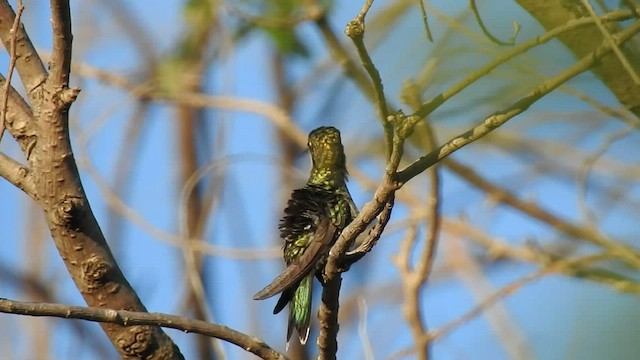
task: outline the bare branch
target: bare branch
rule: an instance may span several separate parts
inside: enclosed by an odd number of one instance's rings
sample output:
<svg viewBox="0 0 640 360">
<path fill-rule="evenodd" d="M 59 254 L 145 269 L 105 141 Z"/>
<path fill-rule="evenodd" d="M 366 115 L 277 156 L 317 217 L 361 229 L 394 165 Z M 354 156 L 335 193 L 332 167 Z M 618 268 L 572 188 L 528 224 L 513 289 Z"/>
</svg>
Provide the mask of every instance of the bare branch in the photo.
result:
<svg viewBox="0 0 640 360">
<path fill-rule="evenodd" d="M 258 338 L 247 335 L 222 325 L 208 323 L 204 321 L 189 319 L 171 314 L 139 312 L 90 307 L 72 306 L 48 303 L 37 303 L 16 301 L 0 298 L 0 312 L 5 313 L 33 316 L 43 316 L 78 319 L 96 322 L 117 324 L 126 327 L 141 325 L 166 327 L 204 335 L 224 340 L 256 355 L 263 359 L 285 359 L 284 355 L 274 350 Z"/>
<path fill-rule="evenodd" d="M 515 38 L 517 34 L 519 29 L 519 25 L 515 24 L 515 28 L 514 35 L 506 42 L 500 40 L 493 36 L 486 27 L 483 22 L 478 10 L 477 5 L 475 0 L 470 0 L 470 6 L 478 24 L 485 35 L 494 43 L 498 45 L 505 46 L 513 46 L 515 43 Z"/>
<path fill-rule="evenodd" d="M 612 47 L 614 53 L 618 58 L 623 67 L 628 73 L 636 85 L 640 85 L 640 79 L 638 75 L 629 62 L 627 58 L 616 44 L 611 34 L 605 27 L 602 22 L 598 17 L 589 0 L 582 0 L 583 4 L 591 16 L 594 20 L 598 28 L 601 32 L 604 38 Z"/>
<path fill-rule="evenodd" d="M 457 150 L 483 137 L 516 116 L 522 113 L 537 101 L 564 83 L 579 74 L 588 70 L 597 63 L 597 61 L 613 50 L 609 43 L 604 43 L 600 47 L 571 66 L 555 77 L 541 84 L 531 91 L 529 95 L 521 99 L 505 109 L 487 118 L 479 125 L 452 139 L 435 150 L 419 159 L 397 174 L 396 181 L 404 183 Z M 618 34 L 615 42 L 618 46 L 640 31 L 640 22 L 637 21 Z M 421 109 L 414 116 L 420 116 Z"/>
<path fill-rule="evenodd" d="M 417 224 L 412 224 L 409 228 L 405 237 L 400 244 L 399 254 L 393 259 L 399 270 L 403 285 L 403 293 L 404 297 L 403 314 L 410 328 L 416 343 L 415 347 L 418 359 L 425 360 L 429 360 L 429 339 L 425 336 L 427 333 L 427 328 L 423 321 L 423 315 L 420 304 L 420 292 L 423 282 L 419 273 L 415 271 L 414 266 L 411 265 L 412 251 L 415 247 L 417 240 Z M 426 250 L 423 254 L 427 254 Z"/>
<path fill-rule="evenodd" d="M 45 81 L 47 74 L 46 70 L 27 34 L 21 23 L 16 34 L 16 66 L 22 82 L 31 100 L 36 100 L 32 92 Z M 7 0 L 0 0 L 0 37 L 6 49 L 10 49 L 12 36 L 11 29 L 13 23 L 16 15 Z"/>
<path fill-rule="evenodd" d="M 610 54 L 609 56 L 601 57 L 597 67 L 593 67 L 593 71 L 623 105 L 640 118 L 640 85 L 629 81 L 628 72 L 615 54 Z M 581 1 L 573 1 L 569 3 L 563 0 L 546 0 L 543 7 L 539 0 L 515 0 L 523 9 L 528 12 L 545 28 L 552 28 L 561 25 L 578 16 L 588 19 L 593 19 Z M 567 33 L 558 38 L 577 58 L 583 58 L 599 47 L 599 41 L 607 42 L 598 26 L 591 26 Z M 640 70 L 640 63 L 637 52 L 619 47 L 637 74 Z M 615 33 L 624 26 L 612 24 L 607 27 L 608 31 Z M 638 8 L 630 12 L 635 16 Z M 614 44 L 621 46 L 617 39 Z"/>
<path fill-rule="evenodd" d="M 9 49 L 10 57 L 10 61 L 6 81 L 4 85 L 2 101 L 0 109 L 1 116 L 0 119 L 0 142 L 4 134 L 5 129 L 6 115 L 10 89 L 13 72 L 16 62 L 16 39 L 21 16 L 24 9 L 24 7 L 21 0 L 18 0 L 17 7 L 18 5 L 18 11 L 16 15 L 10 31 L 12 36 L 10 41 L 11 45 Z"/>
<path fill-rule="evenodd" d="M 118 266 L 91 209 L 80 179 L 71 147 L 68 124 L 68 109 L 79 93 L 79 89 L 68 89 L 71 48 L 71 29 L 68 1 L 52 1 L 52 14 L 54 26 L 54 49 L 51 65 L 52 78 L 48 81 L 41 61 L 22 27 L 18 30 L 16 67 L 31 99 L 31 113 L 36 114 L 37 126 L 32 124 L 20 98 L 10 96 L 8 115 L 11 121 L 12 103 L 17 104 L 15 112 L 18 116 L 7 124 L 21 145 L 29 162 L 36 200 L 42 208 L 54 242 L 72 278 L 87 304 L 94 306 L 147 311 Z M 116 349 L 125 357 L 145 357 L 149 359 L 184 359 L 177 347 L 159 326 L 124 327 L 110 323 L 100 323 L 103 329 Z M 4 43 L 9 44 L 7 20 L 14 20 L 13 12 L 6 1 L 0 1 L 0 34 Z M 30 129 L 34 132 L 20 133 L 21 129 Z"/>
<path fill-rule="evenodd" d="M 30 160 L 30 153 L 33 148 L 35 137 L 35 121 L 31 109 L 19 93 L 11 86 L 7 82 L 4 77 L 0 73 L 0 86 L 6 86 L 8 99 L 6 109 L 6 120 L 4 124 L 11 135 L 18 143 L 27 160 Z"/>
<path fill-rule="evenodd" d="M 376 223 L 370 231 L 366 239 L 355 249 L 347 252 L 345 259 L 346 264 L 343 266 L 346 268 L 361 259 L 365 255 L 370 252 L 377 243 L 385 227 L 390 219 L 395 200 L 394 194 L 391 194 L 389 199 L 386 203 L 381 213 L 378 215 Z"/>
<path fill-rule="evenodd" d="M 320 331 L 317 341 L 319 351 L 318 360 L 335 360 L 338 348 L 337 338 L 339 327 L 338 321 L 339 301 L 339 296 L 342 280 L 340 273 L 330 279 L 323 285 L 322 300 L 318 311 L 318 315 Z"/>
<path fill-rule="evenodd" d="M 51 5 L 53 36 L 53 48 L 49 66 L 50 70 L 50 79 L 55 89 L 61 90 L 69 86 L 69 78 L 71 67 L 71 62 L 72 44 L 73 36 L 71 32 L 71 20 L 70 9 L 68 0 L 51 0 Z"/>
<path fill-rule="evenodd" d="M 383 83 L 379 73 L 372 60 L 364 44 L 365 22 L 365 17 L 374 0 L 366 0 L 360 12 L 353 20 L 349 22 L 345 30 L 345 34 L 350 37 L 354 44 L 361 60 L 362 64 L 367 72 L 371 80 L 375 96 L 375 100 L 384 130 L 387 155 L 388 159 L 391 154 L 392 143 L 393 139 L 393 128 L 389 120 L 389 111 L 384 91 Z"/>
<path fill-rule="evenodd" d="M 402 154 L 402 139 L 394 144 L 386 174 L 376 191 L 372 200 L 363 207 L 361 212 L 352 223 L 343 230 L 341 236 L 332 248 L 325 270 L 326 279 L 329 283 L 336 278 L 341 271 L 339 258 L 345 254 L 353 239 L 364 230 L 383 209 L 389 196 L 409 180 L 462 147 L 484 136 L 515 116 L 521 113 L 538 100 L 559 86 L 575 76 L 589 69 L 600 58 L 612 50 L 610 45 L 605 43 L 595 51 L 564 71 L 554 78 L 543 83 L 533 90 L 529 96 L 523 98 L 504 110 L 488 118 L 480 125 L 451 140 L 434 151 L 418 160 L 397 174 L 393 168 L 395 163 L 396 169 Z M 640 22 L 636 22 L 620 33 L 615 43 L 621 44 L 640 30 Z M 405 118 L 411 124 L 415 118 L 419 119 L 423 117 L 423 107 L 413 115 Z M 402 131 L 399 127 L 398 132 Z"/>
<path fill-rule="evenodd" d="M 3 153 L 0 152 L 0 177 L 4 178 L 12 184 L 23 191 L 32 198 L 36 197 L 35 187 L 32 175 L 29 169 Z"/>
<path fill-rule="evenodd" d="M 469 86 L 501 65 L 535 47 L 545 43 L 564 34 L 593 24 L 595 20 L 591 17 L 582 17 L 584 18 L 573 19 L 554 28 L 539 36 L 525 42 L 500 55 L 493 60 L 469 75 L 467 77 L 422 105 L 415 115 L 424 118 L 445 102 Z M 604 15 L 599 19 L 603 22 L 611 22 L 632 19 L 634 16 L 632 11 L 623 11 L 617 10 Z"/>
</svg>

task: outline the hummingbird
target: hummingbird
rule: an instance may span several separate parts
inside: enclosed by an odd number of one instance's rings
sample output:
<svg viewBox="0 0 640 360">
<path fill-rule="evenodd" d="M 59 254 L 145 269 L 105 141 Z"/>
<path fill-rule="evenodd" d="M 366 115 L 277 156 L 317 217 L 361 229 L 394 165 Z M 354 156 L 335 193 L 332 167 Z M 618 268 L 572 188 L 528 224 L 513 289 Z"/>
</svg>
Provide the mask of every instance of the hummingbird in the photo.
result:
<svg viewBox="0 0 640 360">
<path fill-rule="evenodd" d="M 348 175 L 346 167 L 346 160 L 339 130 L 333 127 L 320 127 L 310 132 L 307 144 L 311 158 L 312 166 L 307 183 L 301 188 L 293 190 L 279 224 L 280 236 L 284 241 L 283 255 L 286 266 L 284 271 L 263 289 L 254 295 L 253 300 L 263 300 L 281 294 L 272 313 L 277 314 L 288 304 L 289 308 L 287 339 L 287 348 L 294 329 L 296 329 L 301 345 L 306 344 L 309 334 L 313 281 L 314 275 L 323 284 L 323 272 L 331 246 L 335 243 L 341 232 L 357 215 L 358 211 L 346 186 Z"/>
</svg>

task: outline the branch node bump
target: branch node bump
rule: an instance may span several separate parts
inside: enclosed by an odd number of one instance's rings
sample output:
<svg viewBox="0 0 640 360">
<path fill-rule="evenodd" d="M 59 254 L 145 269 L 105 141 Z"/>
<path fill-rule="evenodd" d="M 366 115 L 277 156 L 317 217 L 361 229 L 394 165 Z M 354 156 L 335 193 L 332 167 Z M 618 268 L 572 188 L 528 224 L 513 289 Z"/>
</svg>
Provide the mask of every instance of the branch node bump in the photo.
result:
<svg viewBox="0 0 640 360">
<path fill-rule="evenodd" d="M 135 326 L 127 327 L 118 340 L 117 343 L 125 354 L 137 358 L 145 358 L 153 353 L 155 350 L 153 346 L 152 335 L 150 326 Z"/>
<path fill-rule="evenodd" d="M 66 88 L 59 92 L 58 94 L 58 98 L 60 102 L 60 106 L 64 109 L 68 109 L 69 106 L 75 101 L 81 90 L 80 88 L 76 87 L 72 88 Z"/>
<path fill-rule="evenodd" d="M 77 229 L 80 223 L 79 219 L 82 214 L 84 210 L 83 202 L 81 198 L 69 196 L 67 197 L 57 205 L 55 215 L 55 222 L 59 225 L 65 226 L 70 228 Z"/>
<path fill-rule="evenodd" d="M 103 286 L 109 281 L 110 274 L 112 271 L 111 265 L 98 256 L 94 255 L 85 261 L 82 265 L 83 277 L 86 283 L 89 290 L 94 290 Z"/>
<path fill-rule="evenodd" d="M 20 167 L 18 170 L 18 176 L 24 179 L 29 175 L 29 171 L 28 169 L 24 167 Z"/>
<path fill-rule="evenodd" d="M 347 25 L 345 29 L 345 33 L 348 37 L 352 38 L 357 37 L 362 37 L 364 33 L 365 29 L 364 24 L 362 21 L 356 20 L 351 20 Z"/>
<path fill-rule="evenodd" d="M 494 129 L 500 126 L 500 122 L 498 118 L 494 115 L 489 117 L 485 120 L 485 126 L 490 129 Z"/>
</svg>

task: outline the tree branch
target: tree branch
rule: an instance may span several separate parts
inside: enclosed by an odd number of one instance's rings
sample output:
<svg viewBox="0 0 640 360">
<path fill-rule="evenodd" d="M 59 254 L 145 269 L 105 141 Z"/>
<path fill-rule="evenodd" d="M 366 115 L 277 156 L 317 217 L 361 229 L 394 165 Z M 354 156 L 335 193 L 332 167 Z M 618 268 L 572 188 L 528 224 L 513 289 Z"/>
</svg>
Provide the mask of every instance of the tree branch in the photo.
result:
<svg viewBox="0 0 640 360">
<path fill-rule="evenodd" d="M 196 333 L 224 340 L 256 355 L 263 359 L 285 359 L 284 355 L 274 350 L 261 340 L 237 331 L 222 325 L 208 323 L 204 321 L 189 319 L 171 314 L 139 312 L 89 307 L 71 306 L 59 304 L 24 302 L 0 298 L 0 312 L 5 313 L 33 316 L 42 316 L 78 319 L 96 322 L 116 324 L 125 327 L 129 327 L 137 325 L 158 326 L 176 329 L 186 332 Z"/>
<path fill-rule="evenodd" d="M 318 360 L 335 360 L 338 348 L 337 338 L 339 329 L 338 317 L 339 305 L 339 296 L 342 280 L 341 275 L 339 272 L 337 275 L 325 282 L 322 292 L 322 300 L 318 312 L 318 317 L 320 326 L 320 330 L 317 342 L 319 351 Z"/>
<path fill-rule="evenodd" d="M 464 146 L 483 137 L 512 118 L 526 110 L 537 101 L 565 82 L 579 74 L 590 69 L 596 62 L 612 50 L 610 43 L 605 43 L 554 78 L 541 84 L 532 91 L 530 95 L 521 99 L 506 109 L 491 116 L 484 120 L 482 124 L 452 139 L 435 150 L 419 159 L 400 172 L 396 172 L 397 166 L 402 155 L 403 138 L 409 135 L 416 120 L 422 118 L 433 108 L 424 106 L 409 117 L 399 116 L 397 120 L 398 124 L 398 133 L 396 137 L 398 141 L 394 140 L 394 146 L 385 176 L 374 194 L 373 199 L 364 205 L 359 215 L 342 231 L 341 235 L 332 248 L 325 269 L 325 280 L 329 283 L 338 276 L 344 269 L 340 267 L 342 258 L 357 235 L 363 232 L 368 225 L 381 213 L 390 196 L 405 183 L 414 177 Z M 640 31 L 640 22 L 635 22 L 626 29 L 619 33 L 615 41 L 616 45 L 620 45 Z M 440 103 L 445 101 L 441 99 L 436 100 Z M 405 136 L 397 136 L 401 133 Z M 436 102 L 432 100 L 431 105 Z"/>
<path fill-rule="evenodd" d="M 417 160 L 400 172 L 394 180 L 403 183 L 409 180 L 448 156 L 457 150 L 483 137 L 517 115 L 521 114 L 537 101 L 567 81 L 581 73 L 587 71 L 603 57 L 613 50 L 609 43 L 605 43 L 555 77 L 539 85 L 528 95 L 507 108 L 487 118 L 479 125 L 452 139 L 435 150 Z M 640 21 L 636 21 L 626 29 L 619 33 L 614 43 L 619 46 L 640 31 Z M 420 110 L 413 115 L 419 116 Z"/>
<path fill-rule="evenodd" d="M 20 78 L 33 104 L 37 99 L 34 95 L 33 91 L 45 81 L 47 76 L 46 70 L 27 34 L 21 23 L 15 36 L 16 46 L 16 68 L 20 76 Z M 12 36 L 11 29 L 16 15 L 7 0 L 0 0 L 0 37 L 6 49 L 10 49 Z"/>
<path fill-rule="evenodd" d="M 583 17 L 563 22 L 556 27 L 552 28 L 545 33 L 539 36 L 524 42 L 501 55 L 497 56 L 494 60 L 486 64 L 477 70 L 468 75 L 467 77 L 422 105 L 415 115 L 424 118 L 448 100 L 459 93 L 466 88 L 501 65 L 533 48 L 565 34 L 594 24 L 595 19 L 591 17 Z M 600 22 L 611 22 L 628 20 L 634 18 L 634 12 L 627 10 L 615 10 L 600 17 Z"/>
<path fill-rule="evenodd" d="M 6 87 L 8 91 L 8 96 L 6 109 L 6 119 L 5 124 L 6 128 L 19 145 L 28 160 L 30 160 L 30 154 L 35 144 L 35 119 L 30 107 L 18 92 L 11 86 L 8 83 L 4 76 L 0 73 L 0 86 Z"/>
<path fill-rule="evenodd" d="M 51 18 L 53 33 L 53 48 L 49 66 L 50 70 L 50 80 L 54 87 L 61 90 L 68 87 L 71 64 L 72 44 L 73 36 L 71 30 L 72 26 L 70 13 L 69 0 L 50 0 L 52 18 Z"/>
<path fill-rule="evenodd" d="M 16 37 L 16 68 L 28 92 L 31 102 L 31 110 L 15 91 L 10 91 L 7 126 L 20 145 L 31 166 L 27 174 L 30 180 L 22 181 L 26 169 L 3 156 L 2 167 L 3 175 L 32 195 L 42 208 L 54 242 L 72 278 L 86 302 L 91 306 L 147 311 L 116 263 L 92 211 L 82 185 L 71 147 L 68 123 L 68 109 L 79 93 L 79 89 L 69 89 L 68 85 L 71 56 L 71 30 L 69 1 L 53 0 L 51 4 L 54 39 L 54 49 L 50 65 L 52 77 L 48 76 L 23 27 L 19 28 Z M 114 346 L 123 357 L 143 357 L 149 359 L 184 359 L 177 347 L 159 326 L 141 326 L 125 327 L 110 323 L 100 324 Z M 7 47 L 10 39 L 10 29 L 8 25 L 16 16 L 6 1 L 0 0 L 0 36 Z"/>
<path fill-rule="evenodd" d="M 0 120 L 0 140 L 1 142 L 5 129 L 6 115 L 10 90 L 11 86 L 11 82 L 16 61 L 16 41 L 18 29 L 20 22 L 21 15 L 24 9 L 24 7 L 21 0 L 18 0 L 18 11 L 16 15 L 10 31 L 12 36 L 11 37 L 9 52 L 10 56 L 10 61 L 7 73 L 7 79 L 3 87 L 2 102 L 0 106 L 0 111 L 1 115 Z"/>
<path fill-rule="evenodd" d="M 0 177 L 4 178 L 12 184 L 23 191 L 32 198 L 36 198 L 36 193 L 32 175 L 30 170 L 5 154 L 0 152 Z"/>
<path fill-rule="evenodd" d="M 393 127 L 389 120 L 389 111 L 384 91 L 383 83 L 379 73 L 368 52 L 364 44 L 365 24 L 365 18 L 374 0 L 366 0 L 359 14 L 353 20 L 349 22 L 345 30 L 345 34 L 351 38 L 357 51 L 363 65 L 368 74 L 372 84 L 376 103 L 383 127 L 385 135 L 385 141 L 388 159 L 391 154 L 393 135 Z"/>
<path fill-rule="evenodd" d="M 592 70 L 624 106 L 640 118 L 640 85 L 629 82 L 628 72 L 615 54 L 610 54 L 609 56 L 601 57 L 597 67 Z M 537 0 L 517 0 L 516 2 L 545 28 L 551 28 L 559 26 L 576 17 L 582 17 L 586 19 L 592 19 L 588 11 L 580 1 L 548 0 L 543 3 Z M 596 26 L 592 26 L 564 34 L 558 38 L 577 58 L 586 57 L 598 47 L 598 42 L 604 39 L 602 32 Z M 620 49 L 625 57 L 630 59 L 630 63 L 635 73 L 640 72 L 640 62 L 637 52 L 626 49 Z M 606 29 L 610 32 L 616 32 L 621 26 L 611 25 Z M 630 11 L 636 16 L 638 9 L 636 8 Z M 621 44 L 616 40 L 616 46 Z"/>
</svg>

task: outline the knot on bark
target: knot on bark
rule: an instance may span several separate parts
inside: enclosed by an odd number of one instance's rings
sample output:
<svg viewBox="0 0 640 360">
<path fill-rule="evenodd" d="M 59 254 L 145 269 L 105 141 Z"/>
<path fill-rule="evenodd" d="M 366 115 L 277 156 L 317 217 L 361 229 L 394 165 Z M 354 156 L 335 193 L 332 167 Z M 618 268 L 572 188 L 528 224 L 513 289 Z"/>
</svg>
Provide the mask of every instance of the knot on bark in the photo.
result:
<svg viewBox="0 0 640 360">
<path fill-rule="evenodd" d="M 364 23 L 361 21 L 355 20 L 351 20 L 347 25 L 345 30 L 345 34 L 349 37 L 351 38 L 356 37 L 361 37 L 363 34 L 365 29 L 364 28 Z"/>
<path fill-rule="evenodd" d="M 112 266 L 101 258 L 95 255 L 86 260 L 82 264 L 83 277 L 87 286 L 88 290 L 93 290 L 101 287 L 105 285 L 109 280 L 110 274 L 112 270 Z"/>
<path fill-rule="evenodd" d="M 80 223 L 79 218 L 83 211 L 83 202 L 81 198 L 77 197 L 67 197 L 56 205 L 55 218 L 56 223 L 60 225 L 67 226 L 71 225 L 72 228 L 78 228 Z"/>
<path fill-rule="evenodd" d="M 155 343 L 153 340 L 152 330 L 150 326 L 142 325 L 137 325 L 124 328 L 117 340 L 117 343 L 123 353 L 133 358 L 139 359 L 143 359 L 147 358 L 155 352 Z"/>
<path fill-rule="evenodd" d="M 21 166 L 18 170 L 18 176 L 23 179 L 27 177 L 29 174 L 29 170 L 26 168 Z"/>
<path fill-rule="evenodd" d="M 56 105 L 60 107 L 63 110 L 67 110 L 74 101 L 75 101 L 81 90 L 80 88 L 76 87 L 72 88 L 65 88 L 59 91 L 54 98 Z"/>
</svg>

